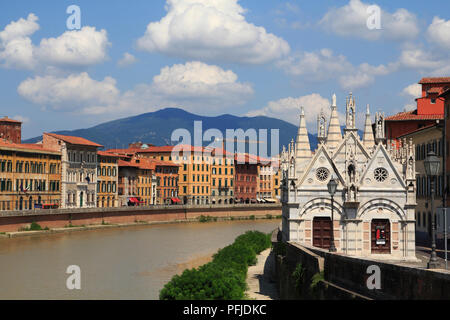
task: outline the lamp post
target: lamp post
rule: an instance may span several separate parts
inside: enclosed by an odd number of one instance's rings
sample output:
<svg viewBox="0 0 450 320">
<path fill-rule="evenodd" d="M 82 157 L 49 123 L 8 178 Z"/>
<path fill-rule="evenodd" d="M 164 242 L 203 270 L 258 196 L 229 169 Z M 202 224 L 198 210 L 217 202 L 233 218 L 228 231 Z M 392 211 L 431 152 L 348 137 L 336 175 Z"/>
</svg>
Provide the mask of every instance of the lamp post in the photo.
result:
<svg viewBox="0 0 450 320">
<path fill-rule="evenodd" d="M 330 193 L 331 197 L 331 241 L 330 245 L 329 252 L 335 252 L 337 251 L 334 243 L 334 196 L 336 192 L 337 188 L 337 182 L 333 175 L 327 185 L 328 191 Z"/>
<path fill-rule="evenodd" d="M 428 269 L 435 269 L 439 267 L 439 265 L 436 254 L 436 230 L 435 232 L 436 217 L 434 209 L 434 203 L 435 181 L 435 177 L 439 174 L 440 160 L 432 150 L 427 155 L 426 159 L 424 160 L 424 164 L 426 175 L 430 177 L 431 187 L 431 206 L 432 228 L 432 250 L 431 254 L 430 259 L 427 266 Z"/>
</svg>

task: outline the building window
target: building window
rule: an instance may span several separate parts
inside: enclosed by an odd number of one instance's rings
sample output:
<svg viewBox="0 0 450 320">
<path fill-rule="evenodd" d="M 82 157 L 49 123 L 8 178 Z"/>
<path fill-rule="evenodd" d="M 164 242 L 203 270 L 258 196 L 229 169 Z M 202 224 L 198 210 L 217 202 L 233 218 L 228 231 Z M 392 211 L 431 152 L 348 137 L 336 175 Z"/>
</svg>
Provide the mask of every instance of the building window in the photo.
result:
<svg viewBox="0 0 450 320">
<path fill-rule="evenodd" d="M 388 173 L 386 169 L 382 168 L 376 168 L 374 172 L 374 178 L 379 182 L 383 182 L 387 179 L 388 175 Z"/>
</svg>

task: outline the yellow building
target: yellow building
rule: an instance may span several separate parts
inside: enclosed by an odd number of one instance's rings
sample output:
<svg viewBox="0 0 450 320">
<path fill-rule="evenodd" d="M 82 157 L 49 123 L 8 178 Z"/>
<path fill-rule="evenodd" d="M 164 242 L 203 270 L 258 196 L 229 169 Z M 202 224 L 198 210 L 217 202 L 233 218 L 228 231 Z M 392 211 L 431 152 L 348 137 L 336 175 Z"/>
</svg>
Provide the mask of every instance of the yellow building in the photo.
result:
<svg viewBox="0 0 450 320">
<path fill-rule="evenodd" d="M 400 141 L 406 140 L 407 143 L 411 138 L 415 146 L 416 166 L 416 197 L 417 201 L 416 214 L 416 238 L 419 240 L 421 236 L 426 237 L 431 235 L 431 191 L 430 178 L 426 176 L 424 165 L 424 161 L 429 151 L 433 150 L 441 161 L 439 175 L 435 180 L 435 195 L 434 208 L 442 207 L 442 200 L 444 184 L 443 183 L 443 155 L 442 128 L 437 124 L 423 127 L 417 130 L 399 137 Z M 439 215 L 437 218 L 440 219 Z"/>
<path fill-rule="evenodd" d="M 280 181 L 278 173 L 278 162 L 274 160 L 259 158 L 260 160 L 258 163 L 257 196 L 257 202 L 268 202 L 270 203 L 277 202 L 277 193 L 279 196 L 280 192 L 279 189 L 280 185 Z"/>
<path fill-rule="evenodd" d="M 119 156 L 102 151 L 98 151 L 97 154 L 97 199 L 97 207 L 118 207 L 119 202 L 118 195 L 118 164 Z"/>
<path fill-rule="evenodd" d="M 211 204 L 227 204 L 234 203 L 234 177 L 235 173 L 234 162 L 234 156 L 227 156 L 228 153 L 222 149 L 217 149 L 212 151 L 211 174 L 211 182 L 210 186 L 211 192 Z"/>
<path fill-rule="evenodd" d="M 272 199 L 274 199 L 278 202 L 280 202 L 281 196 L 281 182 L 282 178 L 281 175 L 282 173 L 280 169 L 278 168 L 279 169 L 274 169 L 276 170 L 274 175 L 272 175 Z"/>
<path fill-rule="evenodd" d="M 43 148 L 43 146 L 38 144 L 18 144 L 0 140 L 0 210 L 30 210 L 36 208 L 54 208 L 61 206 L 61 153 Z"/>
<path fill-rule="evenodd" d="M 211 204 L 211 155 L 204 156 L 205 149 L 201 147 L 183 146 L 185 151 L 190 153 L 189 157 L 181 155 L 184 152 L 177 152 L 177 155 L 172 155 L 175 146 L 145 146 L 147 147 L 133 148 L 129 151 L 141 156 L 162 161 L 172 162 L 179 165 L 178 176 L 178 197 L 183 204 Z"/>
</svg>

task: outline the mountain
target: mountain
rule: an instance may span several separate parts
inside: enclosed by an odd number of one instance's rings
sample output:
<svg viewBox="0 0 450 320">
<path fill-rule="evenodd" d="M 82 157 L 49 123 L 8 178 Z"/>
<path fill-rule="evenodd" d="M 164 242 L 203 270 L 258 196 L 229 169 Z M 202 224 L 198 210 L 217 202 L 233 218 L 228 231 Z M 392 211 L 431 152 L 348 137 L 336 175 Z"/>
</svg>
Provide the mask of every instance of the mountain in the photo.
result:
<svg viewBox="0 0 450 320">
<path fill-rule="evenodd" d="M 226 129 L 242 129 L 245 131 L 252 128 L 256 130 L 259 140 L 266 140 L 259 136 L 259 129 L 267 129 L 268 141 L 268 153 L 270 156 L 270 129 L 279 129 L 279 143 L 280 151 L 283 145 L 287 147 L 291 140 L 296 138 L 297 131 L 297 127 L 285 121 L 273 118 L 263 116 L 251 117 L 240 117 L 227 114 L 214 117 L 209 117 L 196 115 L 177 108 L 166 108 L 158 111 L 120 119 L 100 124 L 90 128 L 67 131 L 57 131 L 52 133 L 82 137 L 105 146 L 106 149 L 115 148 L 127 148 L 129 143 L 140 141 L 148 144 L 159 145 L 174 145 L 178 143 L 177 141 L 171 141 L 172 132 L 177 129 L 186 129 L 191 133 L 192 141 L 194 145 L 194 121 L 201 121 L 203 133 L 207 130 L 213 128 L 220 130 L 225 138 Z M 317 147 L 317 136 L 309 134 L 310 143 L 313 150 Z M 34 143 L 41 140 L 43 136 L 27 139 L 24 143 Z M 205 141 L 203 145 L 207 145 L 211 142 Z M 265 143 L 259 145 L 265 147 Z"/>
</svg>

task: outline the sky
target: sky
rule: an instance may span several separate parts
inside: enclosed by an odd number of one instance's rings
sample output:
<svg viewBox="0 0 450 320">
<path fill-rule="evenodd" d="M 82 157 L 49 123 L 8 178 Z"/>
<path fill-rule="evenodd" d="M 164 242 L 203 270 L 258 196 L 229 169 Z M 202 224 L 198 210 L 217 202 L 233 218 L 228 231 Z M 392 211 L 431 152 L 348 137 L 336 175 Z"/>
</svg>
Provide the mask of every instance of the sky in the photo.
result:
<svg viewBox="0 0 450 320">
<path fill-rule="evenodd" d="M 85 128 L 107 121 L 154 111 L 168 107 L 179 107 L 193 113 L 208 116 L 226 114 L 245 116 L 264 115 L 282 119 L 297 125 L 300 106 L 304 107 L 309 132 L 316 132 L 316 118 L 321 109 L 328 113 L 332 95 L 336 93 L 340 117 L 345 113 L 345 100 L 351 91 L 356 102 L 360 128 L 368 103 L 372 114 L 381 110 L 387 115 L 414 109 L 416 97 L 420 95 L 419 80 L 425 76 L 450 76 L 450 3 L 446 1 L 387 1 L 365 2 L 361 0 L 276 1 L 272 0 L 201 0 L 65 1 L 61 0 L 29 1 L 16 0 L 2 3 L 0 13 L 0 115 L 23 121 L 23 138 L 31 138 L 44 132 Z M 80 14 L 67 8 L 77 5 Z"/>
</svg>

